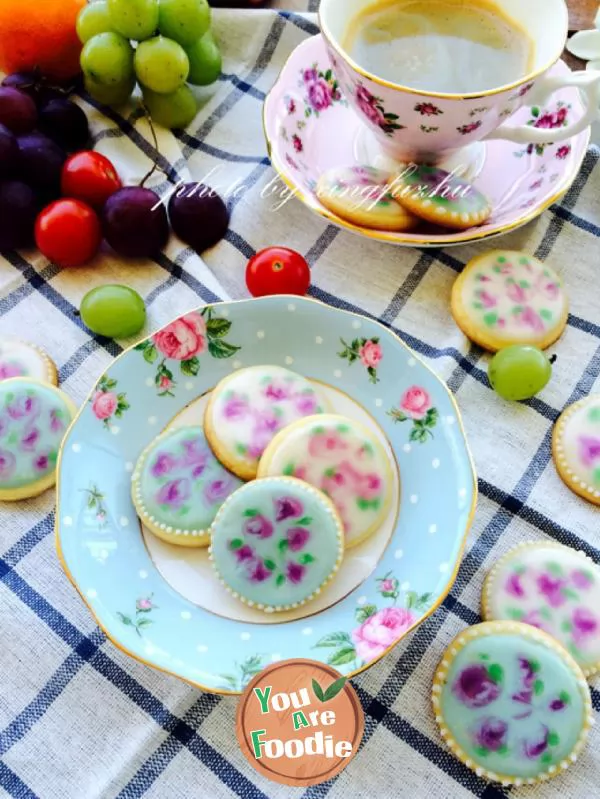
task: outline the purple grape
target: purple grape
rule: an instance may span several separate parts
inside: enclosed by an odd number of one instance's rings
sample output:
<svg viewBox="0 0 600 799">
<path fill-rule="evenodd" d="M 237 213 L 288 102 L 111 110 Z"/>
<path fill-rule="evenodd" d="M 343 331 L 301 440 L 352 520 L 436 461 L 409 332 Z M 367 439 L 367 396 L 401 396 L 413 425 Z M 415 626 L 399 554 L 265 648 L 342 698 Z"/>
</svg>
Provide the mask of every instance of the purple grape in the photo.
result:
<svg viewBox="0 0 600 799">
<path fill-rule="evenodd" d="M 0 252 L 11 250 L 16 248 L 25 247 L 33 243 L 34 226 L 38 210 L 34 191 L 27 185 L 19 181 L 7 181 L 0 183 Z"/>
<path fill-rule="evenodd" d="M 87 118 L 83 110 L 74 103 L 65 98 L 51 99 L 40 108 L 38 127 L 46 135 L 67 151 L 72 151 L 84 149 L 89 140 L 90 134 Z"/>
<path fill-rule="evenodd" d="M 209 187 L 203 184 L 187 183 L 180 187 L 171 197 L 169 204 L 169 215 L 172 227 L 177 236 L 199 253 L 217 244 L 224 236 L 228 229 L 230 217 L 229 212 L 223 200 Z"/>
<path fill-rule="evenodd" d="M 0 124 L 4 124 L 9 130 L 18 135 L 24 134 L 31 131 L 35 128 L 37 121 L 37 109 L 35 104 L 31 97 L 22 91 L 9 87 L 0 87 Z"/>
<path fill-rule="evenodd" d="M 39 77 L 34 73 L 22 72 L 24 73 L 14 73 L 5 77 L 2 81 L 1 86 L 13 88 L 21 91 L 29 95 L 37 104 L 38 94 Z"/>
<path fill-rule="evenodd" d="M 16 173 L 19 163 L 20 157 L 20 153 L 17 139 L 11 131 L 3 125 L 0 124 L 0 179 L 5 178 Z"/>
<path fill-rule="evenodd" d="M 20 170 L 22 178 L 33 187 L 52 192 L 59 188 L 60 184 L 62 167 L 66 159 L 66 153 L 54 142 L 46 136 L 37 132 L 18 137 L 20 156 Z"/>
<path fill-rule="evenodd" d="M 149 189 L 140 187 L 126 187 L 117 191 L 106 201 L 103 211 L 103 231 L 105 239 L 118 254 L 128 257 L 149 258 L 158 254 L 168 242 L 170 230 L 166 211 L 158 195 Z"/>
</svg>

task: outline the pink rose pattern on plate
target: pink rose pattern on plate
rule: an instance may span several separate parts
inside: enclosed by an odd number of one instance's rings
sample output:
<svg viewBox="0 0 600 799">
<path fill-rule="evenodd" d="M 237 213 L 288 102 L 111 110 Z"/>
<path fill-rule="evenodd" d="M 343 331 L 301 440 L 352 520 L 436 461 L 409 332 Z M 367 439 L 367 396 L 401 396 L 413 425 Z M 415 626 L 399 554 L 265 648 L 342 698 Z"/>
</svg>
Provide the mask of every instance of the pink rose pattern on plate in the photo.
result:
<svg viewBox="0 0 600 799">
<path fill-rule="evenodd" d="M 338 354 L 340 358 L 347 360 L 349 364 L 359 361 L 365 367 L 371 383 L 375 384 L 379 382 L 377 370 L 383 359 L 383 350 L 378 337 L 373 337 L 369 339 L 365 338 L 357 338 L 348 343 L 344 339 L 340 339 L 343 348 Z"/>
<path fill-rule="evenodd" d="M 493 331 L 503 340 L 509 341 L 526 336 L 532 341 L 557 325 L 564 311 L 565 299 L 561 282 L 554 272 L 535 259 L 520 253 L 500 250 L 495 260 L 482 263 L 480 268 L 470 270 L 464 280 L 462 292 L 464 306 L 480 325 Z"/>
<path fill-rule="evenodd" d="M 176 363 L 181 374 L 188 378 L 197 376 L 200 370 L 202 356 L 208 354 L 214 358 L 225 359 L 232 357 L 241 348 L 227 342 L 226 337 L 230 331 L 232 324 L 229 320 L 219 317 L 210 305 L 201 310 L 189 313 L 168 325 L 149 339 L 138 344 L 135 349 L 143 353 L 144 360 L 151 365 L 156 365 L 154 381 L 158 395 L 162 397 L 174 397 L 177 383 L 175 375 Z"/>
<path fill-rule="evenodd" d="M 439 413 L 437 408 L 433 407 L 431 397 L 427 390 L 418 386 L 412 386 L 403 393 L 398 408 L 393 408 L 387 413 L 395 423 L 412 422 L 412 428 L 409 437 L 410 441 L 423 444 L 434 437 L 433 431 L 439 420 Z"/>
<path fill-rule="evenodd" d="M 110 430 L 114 423 L 114 419 L 121 419 L 126 411 L 130 410 L 130 406 L 125 392 L 118 392 L 118 381 L 105 375 L 99 381 L 97 385 L 96 390 L 90 401 L 93 415 L 100 421 L 107 430 Z"/>
<path fill-rule="evenodd" d="M 60 445 L 71 420 L 71 414 L 61 398 L 48 390 L 27 385 L 19 386 L 8 384 L 0 384 L 0 490 L 9 490 L 37 482 L 55 470 Z"/>
<path fill-rule="evenodd" d="M 153 624 L 155 620 L 152 616 L 153 612 L 159 608 L 154 603 L 152 594 L 140 597 L 136 600 L 134 613 L 127 613 L 117 612 L 117 616 L 125 626 L 133 628 L 138 636 L 142 638 L 143 630 Z"/>
<path fill-rule="evenodd" d="M 569 124 L 569 116 L 570 106 L 562 102 L 558 102 L 554 111 L 543 109 L 536 106 L 531 108 L 531 118 L 526 124 L 534 128 L 539 129 L 553 130 L 564 127 Z M 535 155 L 539 156 L 543 155 L 547 147 L 554 146 L 549 144 L 544 145 L 540 144 L 529 144 L 525 149 L 517 151 L 513 154 L 517 157 L 522 157 L 526 155 Z M 556 151 L 556 157 L 561 158 L 566 158 L 571 149 L 570 145 L 559 145 Z"/>
<path fill-rule="evenodd" d="M 541 547 L 525 548 L 522 553 L 516 552 L 509 562 L 490 578 L 488 606 L 490 618 L 520 621 L 543 630 L 559 640 L 584 669 L 600 664 L 600 573 L 594 565 L 578 553 Z"/>
<path fill-rule="evenodd" d="M 344 101 L 338 82 L 331 69 L 321 70 L 316 62 L 311 67 L 301 70 L 300 75 L 299 88 L 304 92 L 304 117 L 314 116 L 318 118 L 321 113 L 337 103 Z M 295 104 L 294 100 L 288 100 L 288 113 L 295 113 Z M 291 112 L 290 107 L 294 108 Z"/>
</svg>

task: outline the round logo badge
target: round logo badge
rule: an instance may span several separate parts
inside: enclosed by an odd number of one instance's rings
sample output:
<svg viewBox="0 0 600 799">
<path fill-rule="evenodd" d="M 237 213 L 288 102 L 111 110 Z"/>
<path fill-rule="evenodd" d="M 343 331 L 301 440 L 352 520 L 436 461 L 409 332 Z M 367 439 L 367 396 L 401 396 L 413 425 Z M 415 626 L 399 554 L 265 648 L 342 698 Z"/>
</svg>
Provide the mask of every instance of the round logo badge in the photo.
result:
<svg viewBox="0 0 600 799">
<path fill-rule="evenodd" d="M 357 695 L 351 684 L 332 667 L 311 660 L 295 659 L 275 663 L 258 674 L 246 688 L 238 706 L 236 729 L 242 752 L 256 770 L 273 781 L 291 786 L 313 786 L 330 779 L 342 771 L 357 753 L 364 732 L 364 714 Z"/>
</svg>

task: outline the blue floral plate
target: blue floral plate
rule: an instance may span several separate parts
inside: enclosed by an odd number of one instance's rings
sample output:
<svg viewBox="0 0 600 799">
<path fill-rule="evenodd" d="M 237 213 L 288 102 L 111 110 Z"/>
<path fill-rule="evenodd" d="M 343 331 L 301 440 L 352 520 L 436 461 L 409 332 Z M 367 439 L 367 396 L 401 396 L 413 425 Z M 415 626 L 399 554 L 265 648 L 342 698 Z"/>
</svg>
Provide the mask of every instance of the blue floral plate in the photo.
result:
<svg viewBox="0 0 600 799">
<path fill-rule="evenodd" d="M 375 321 L 303 298 L 280 296 L 221 304 L 192 311 L 119 356 L 97 384 L 69 430 L 60 453 L 56 528 L 58 553 L 66 571 L 107 637 L 132 657 L 214 693 L 239 693 L 256 673 L 273 661 L 296 657 L 323 661 L 352 676 L 371 666 L 440 605 L 454 581 L 476 504 L 476 478 L 458 409 L 445 384 L 392 333 Z M 130 498 L 130 476 L 139 453 L 168 425 L 198 421 L 200 405 L 217 382 L 240 366 L 281 364 L 322 383 L 337 411 L 368 418 L 382 439 L 400 474 L 401 496 L 383 537 L 367 546 L 363 558 L 348 554 L 348 563 L 369 564 L 366 572 L 352 572 L 321 606 L 306 605 L 296 617 L 251 617 L 235 605 L 206 600 L 216 592 L 216 581 L 206 567 L 202 551 L 191 554 L 163 543 L 142 531 Z"/>
</svg>

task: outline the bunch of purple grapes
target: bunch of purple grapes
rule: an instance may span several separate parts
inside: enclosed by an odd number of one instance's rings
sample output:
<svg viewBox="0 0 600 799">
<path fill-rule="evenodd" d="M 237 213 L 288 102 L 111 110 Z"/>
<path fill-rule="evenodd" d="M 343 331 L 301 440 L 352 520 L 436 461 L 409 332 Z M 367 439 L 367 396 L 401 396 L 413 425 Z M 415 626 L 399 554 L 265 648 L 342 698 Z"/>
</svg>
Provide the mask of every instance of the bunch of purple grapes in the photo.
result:
<svg viewBox="0 0 600 799">
<path fill-rule="evenodd" d="M 17 73 L 4 78 L 0 87 L 0 252 L 32 245 L 36 217 L 45 206 L 60 196 L 61 171 L 68 153 L 84 148 L 90 136 L 87 118 L 82 109 L 68 99 L 65 92 L 51 87 L 40 81 L 36 75 Z"/>
</svg>

